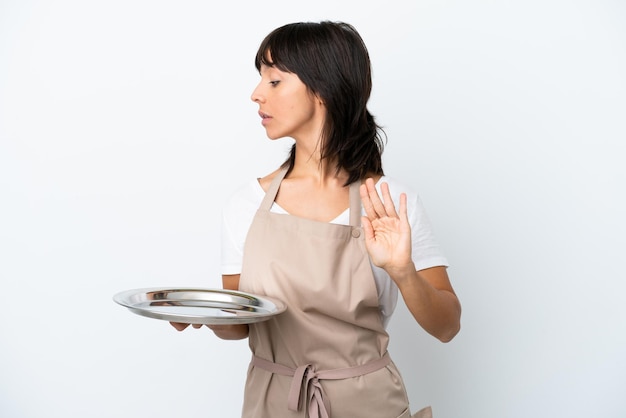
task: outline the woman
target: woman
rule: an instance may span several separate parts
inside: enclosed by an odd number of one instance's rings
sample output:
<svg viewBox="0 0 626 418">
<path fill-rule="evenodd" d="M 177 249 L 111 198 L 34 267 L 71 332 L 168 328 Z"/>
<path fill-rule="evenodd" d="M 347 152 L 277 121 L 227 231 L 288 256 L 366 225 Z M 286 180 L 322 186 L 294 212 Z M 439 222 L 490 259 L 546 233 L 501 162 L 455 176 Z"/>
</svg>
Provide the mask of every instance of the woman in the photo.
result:
<svg viewBox="0 0 626 418">
<path fill-rule="evenodd" d="M 371 72 L 368 51 L 356 30 L 345 22 L 293 23 L 272 31 L 260 45 L 255 62 L 262 79 L 251 95 L 269 139 L 291 137 L 295 142 L 286 161 L 279 169 L 241 188 L 223 210 L 223 287 L 276 297 L 286 302 L 288 309 L 270 320 L 250 325 L 210 326 L 223 340 L 248 338 L 253 357 L 248 371 L 242 417 L 361 417 L 393 418 L 410 416 L 407 396 L 401 376 L 387 353 L 388 335 L 384 328 L 395 306 L 398 290 L 417 322 L 428 332 L 445 343 L 453 338 L 460 328 L 460 305 L 448 278 L 445 260 L 434 241 L 428 220 L 417 196 L 400 183 L 384 176 L 381 160 L 382 145 L 381 130 L 366 107 L 371 89 Z M 186 324 L 172 324 L 181 331 Z M 427 407 L 419 416 L 430 413 Z"/>
</svg>

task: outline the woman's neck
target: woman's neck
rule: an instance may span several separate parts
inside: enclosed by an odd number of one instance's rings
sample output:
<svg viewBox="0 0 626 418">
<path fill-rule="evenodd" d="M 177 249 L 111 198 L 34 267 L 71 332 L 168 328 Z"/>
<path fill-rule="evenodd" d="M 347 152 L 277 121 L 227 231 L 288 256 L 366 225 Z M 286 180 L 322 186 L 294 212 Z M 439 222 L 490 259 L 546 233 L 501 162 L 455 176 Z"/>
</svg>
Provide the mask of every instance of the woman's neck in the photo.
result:
<svg viewBox="0 0 626 418">
<path fill-rule="evenodd" d="M 296 147 L 296 152 L 294 164 L 288 177 L 294 179 L 299 178 L 308 180 L 321 185 L 326 184 L 333 184 L 338 182 L 343 185 L 348 180 L 348 173 L 342 169 L 338 169 L 336 163 L 326 160 L 320 160 L 319 153 L 313 155 L 298 151 Z"/>
</svg>

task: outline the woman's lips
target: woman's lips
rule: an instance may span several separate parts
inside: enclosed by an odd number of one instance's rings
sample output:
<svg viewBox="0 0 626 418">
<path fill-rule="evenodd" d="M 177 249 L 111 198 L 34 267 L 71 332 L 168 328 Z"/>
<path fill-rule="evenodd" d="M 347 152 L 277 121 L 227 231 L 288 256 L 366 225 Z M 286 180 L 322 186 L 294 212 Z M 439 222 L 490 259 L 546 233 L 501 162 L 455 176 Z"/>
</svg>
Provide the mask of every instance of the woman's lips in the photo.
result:
<svg viewBox="0 0 626 418">
<path fill-rule="evenodd" d="M 265 126 L 270 120 L 271 118 L 272 117 L 262 112 L 259 112 L 259 115 L 262 119 L 262 124 Z"/>
</svg>

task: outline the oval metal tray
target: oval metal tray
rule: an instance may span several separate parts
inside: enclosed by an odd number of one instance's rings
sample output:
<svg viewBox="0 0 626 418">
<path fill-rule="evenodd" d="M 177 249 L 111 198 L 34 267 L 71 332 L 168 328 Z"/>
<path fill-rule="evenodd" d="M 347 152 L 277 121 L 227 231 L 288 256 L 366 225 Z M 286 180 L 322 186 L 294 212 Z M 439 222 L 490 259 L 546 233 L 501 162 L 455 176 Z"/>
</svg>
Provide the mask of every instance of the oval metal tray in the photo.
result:
<svg viewBox="0 0 626 418">
<path fill-rule="evenodd" d="M 221 289 L 185 288 L 143 288 L 128 290 L 115 294 L 112 299 L 117 303 L 127 308 L 134 313 L 147 317 L 175 322 L 195 324 L 243 324 L 263 321 L 281 313 L 286 310 L 286 305 L 281 301 L 271 297 L 261 296 L 239 291 Z"/>
</svg>

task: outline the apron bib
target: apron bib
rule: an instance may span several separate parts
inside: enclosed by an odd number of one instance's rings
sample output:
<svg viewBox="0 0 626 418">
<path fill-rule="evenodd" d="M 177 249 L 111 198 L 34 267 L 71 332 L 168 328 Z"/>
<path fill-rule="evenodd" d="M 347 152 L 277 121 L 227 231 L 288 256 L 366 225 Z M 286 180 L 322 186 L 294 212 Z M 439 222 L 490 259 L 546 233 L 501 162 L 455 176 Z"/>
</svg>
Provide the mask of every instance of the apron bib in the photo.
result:
<svg viewBox="0 0 626 418">
<path fill-rule="evenodd" d="M 287 170 L 281 170 L 273 180 L 253 220 L 246 239 L 239 290 L 279 298 L 287 304 L 287 311 L 264 322 L 250 324 L 249 345 L 253 355 L 246 382 L 242 417 L 247 418 L 348 418 L 361 417 L 390 418 L 409 417 L 407 396 L 401 376 L 387 353 L 388 335 L 383 326 L 378 303 L 378 295 L 360 224 L 361 206 L 358 181 L 350 186 L 350 225 L 331 224 L 269 211 Z"/>
</svg>

